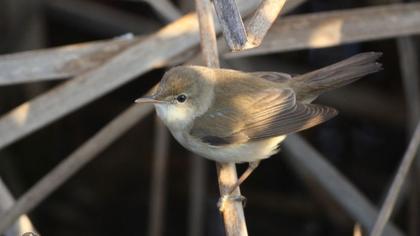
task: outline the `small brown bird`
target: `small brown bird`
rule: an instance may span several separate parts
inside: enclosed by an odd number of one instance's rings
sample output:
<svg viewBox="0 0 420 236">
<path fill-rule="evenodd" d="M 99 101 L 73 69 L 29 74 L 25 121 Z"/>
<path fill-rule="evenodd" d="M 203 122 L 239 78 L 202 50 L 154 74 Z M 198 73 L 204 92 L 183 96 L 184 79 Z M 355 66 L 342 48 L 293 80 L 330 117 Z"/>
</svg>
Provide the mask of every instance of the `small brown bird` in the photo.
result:
<svg viewBox="0 0 420 236">
<path fill-rule="evenodd" d="M 178 142 L 187 149 L 203 157 L 219 162 L 249 163 L 249 168 L 244 172 L 231 192 L 243 182 L 259 164 L 260 160 L 270 157 L 278 151 L 278 145 L 285 139 L 286 135 L 312 127 L 328 120 L 338 114 L 335 109 L 323 105 L 309 104 L 323 92 L 346 85 L 366 75 L 381 70 L 381 64 L 376 62 L 382 53 L 372 52 L 359 54 L 337 63 L 309 73 L 292 77 L 288 74 L 275 72 L 256 72 L 250 73 L 225 69 L 215 69 L 198 66 L 181 66 L 173 68 L 167 72 L 151 96 L 147 96 L 137 99 L 138 103 L 150 102 L 154 104 L 158 115 Z"/>
</svg>

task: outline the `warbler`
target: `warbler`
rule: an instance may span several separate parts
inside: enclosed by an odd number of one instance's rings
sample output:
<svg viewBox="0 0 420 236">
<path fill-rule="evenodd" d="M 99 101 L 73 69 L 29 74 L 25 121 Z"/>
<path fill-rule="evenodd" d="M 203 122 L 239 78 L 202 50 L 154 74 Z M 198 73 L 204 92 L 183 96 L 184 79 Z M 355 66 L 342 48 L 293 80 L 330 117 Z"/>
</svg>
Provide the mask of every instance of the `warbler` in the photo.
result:
<svg viewBox="0 0 420 236">
<path fill-rule="evenodd" d="M 375 61 L 383 54 L 378 52 L 361 53 L 334 64 L 302 75 L 292 76 L 286 73 L 272 72 L 245 72 L 228 69 L 220 69 L 197 66 L 181 66 L 175 67 L 166 72 L 160 82 L 151 95 L 142 97 L 136 100 L 137 103 L 154 103 L 157 114 L 170 131 L 174 137 L 183 147 L 200 156 L 222 163 L 232 162 L 237 163 L 249 162 L 249 166 L 232 189 L 231 193 L 245 180 L 258 165 L 260 161 L 269 157 L 278 152 L 278 146 L 285 139 L 286 135 L 310 128 L 326 121 L 337 115 L 335 108 L 310 103 L 322 93 L 332 89 L 338 88 L 353 82 L 368 74 L 376 72 L 382 69 L 381 64 Z"/>
</svg>

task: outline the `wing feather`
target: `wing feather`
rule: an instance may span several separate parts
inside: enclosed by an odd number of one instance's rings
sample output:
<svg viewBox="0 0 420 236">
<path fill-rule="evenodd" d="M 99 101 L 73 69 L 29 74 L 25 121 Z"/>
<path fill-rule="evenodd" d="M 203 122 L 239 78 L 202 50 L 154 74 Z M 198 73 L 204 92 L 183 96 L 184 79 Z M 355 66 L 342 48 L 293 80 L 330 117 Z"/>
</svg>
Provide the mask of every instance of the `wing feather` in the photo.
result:
<svg viewBox="0 0 420 236">
<path fill-rule="evenodd" d="M 333 117 L 338 113 L 335 109 L 321 105 L 305 104 L 296 101 L 296 96 L 293 90 L 289 89 L 267 89 L 247 97 L 243 97 L 241 101 L 247 103 L 240 106 L 231 106 L 230 109 L 212 109 L 196 119 L 190 133 L 192 135 L 211 145 L 218 146 L 245 143 L 251 141 L 256 141 L 300 131 L 315 126 Z"/>
</svg>

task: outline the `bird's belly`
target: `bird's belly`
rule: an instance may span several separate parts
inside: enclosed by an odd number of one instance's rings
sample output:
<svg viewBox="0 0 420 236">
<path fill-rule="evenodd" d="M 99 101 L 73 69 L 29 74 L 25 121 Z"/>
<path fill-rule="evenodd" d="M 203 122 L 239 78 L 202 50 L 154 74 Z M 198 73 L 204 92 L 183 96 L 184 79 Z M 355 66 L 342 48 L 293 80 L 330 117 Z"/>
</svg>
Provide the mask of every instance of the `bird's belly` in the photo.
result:
<svg viewBox="0 0 420 236">
<path fill-rule="evenodd" d="M 236 163 L 249 162 L 265 159 L 278 152 L 278 145 L 285 139 L 286 135 L 271 138 L 259 141 L 250 142 L 242 144 L 229 145 L 223 146 L 214 146 L 206 144 L 191 136 L 180 132 L 172 132 L 173 135 L 178 142 L 187 149 L 205 158 L 219 162 L 232 162 Z"/>
</svg>

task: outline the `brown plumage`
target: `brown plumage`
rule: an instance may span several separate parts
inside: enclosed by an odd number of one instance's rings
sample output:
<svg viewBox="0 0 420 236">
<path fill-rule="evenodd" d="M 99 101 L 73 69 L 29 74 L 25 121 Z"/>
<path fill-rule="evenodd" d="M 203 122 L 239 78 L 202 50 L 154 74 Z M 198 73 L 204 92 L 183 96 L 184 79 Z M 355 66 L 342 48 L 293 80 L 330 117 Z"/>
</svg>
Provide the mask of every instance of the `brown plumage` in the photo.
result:
<svg viewBox="0 0 420 236">
<path fill-rule="evenodd" d="M 176 139 L 186 148 L 207 158 L 220 162 L 257 162 L 274 154 L 277 150 L 277 146 L 288 134 L 300 131 L 317 125 L 333 117 L 338 113 L 335 109 L 322 105 L 310 104 L 317 96 L 326 91 L 346 85 L 366 75 L 381 70 L 381 65 L 375 61 L 380 57 L 381 53 L 369 52 L 359 54 L 337 63 L 306 74 L 293 77 L 285 73 L 273 72 L 256 72 L 250 73 L 225 69 L 215 69 L 197 66 L 179 66 L 168 71 L 151 97 L 139 99 L 140 102 L 154 102 L 158 114 Z"/>
</svg>

